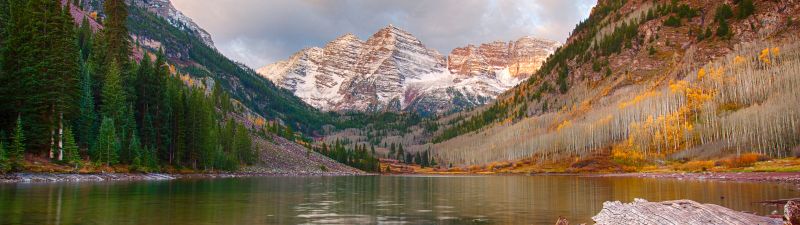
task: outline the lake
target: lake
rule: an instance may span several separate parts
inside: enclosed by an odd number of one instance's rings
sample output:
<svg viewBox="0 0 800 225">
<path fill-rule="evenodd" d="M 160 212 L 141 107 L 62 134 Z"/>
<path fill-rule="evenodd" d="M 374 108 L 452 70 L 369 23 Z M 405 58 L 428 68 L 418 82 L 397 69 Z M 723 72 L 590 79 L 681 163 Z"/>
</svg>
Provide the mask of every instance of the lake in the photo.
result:
<svg viewBox="0 0 800 225">
<path fill-rule="evenodd" d="M 799 196 L 795 186 L 772 183 L 756 183 L 613 177 L 538 176 L 354 176 L 350 177 L 268 177 L 212 179 L 190 179 L 167 181 L 76 183 L 0 184 L 0 224 L 375 224 L 554 224 L 558 216 L 564 216 L 575 224 L 586 222 L 591 224 L 591 217 L 600 211 L 604 201 L 617 200 L 629 202 L 636 198 L 658 201 L 680 199 L 690 199 L 703 203 L 717 204 L 737 210 L 766 214 L 777 208 L 752 203 L 758 201 Z"/>
</svg>

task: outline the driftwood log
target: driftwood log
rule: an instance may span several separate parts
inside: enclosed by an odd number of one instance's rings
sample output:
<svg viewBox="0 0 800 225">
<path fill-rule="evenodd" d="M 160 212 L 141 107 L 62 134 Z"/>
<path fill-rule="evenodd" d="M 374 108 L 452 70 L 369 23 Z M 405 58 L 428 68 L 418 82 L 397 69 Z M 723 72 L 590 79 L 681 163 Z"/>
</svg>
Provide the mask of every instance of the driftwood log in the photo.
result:
<svg viewBox="0 0 800 225">
<path fill-rule="evenodd" d="M 769 218 L 736 211 L 718 205 L 710 204 L 703 204 L 688 200 L 679 200 L 660 202 L 651 202 L 641 199 L 636 199 L 631 203 L 624 203 L 617 201 L 613 201 L 605 202 L 601 211 L 597 215 L 591 218 L 598 224 L 607 225 L 630 224 L 653 224 L 696 225 L 719 224 L 764 225 L 783 225 L 784 223 L 781 219 Z"/>
</svg>

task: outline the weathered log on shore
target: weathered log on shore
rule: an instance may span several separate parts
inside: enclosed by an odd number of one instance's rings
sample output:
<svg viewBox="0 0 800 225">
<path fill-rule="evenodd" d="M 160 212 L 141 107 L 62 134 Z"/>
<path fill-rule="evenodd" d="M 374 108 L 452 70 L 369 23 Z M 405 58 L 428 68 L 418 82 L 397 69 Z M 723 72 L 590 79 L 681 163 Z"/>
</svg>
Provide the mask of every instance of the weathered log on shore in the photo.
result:
<svg viewBox="0 0 800 225">
<path fill-rule="evenodd" d="M 695 225 L 718 224 L 731 224 L 752 225 L 756 224 L 765 225 L 782 225 L 783 221 L 779 219 L 771 218 L 735 211 L 718 205 L 710 204 L 703 204 L 688 200 L 679 200 L 659 202 L 651 202 L 641 199 L 636 199 L 631 203 L 623 203 L 619 201 L 607 202 L 603 203 L 603 208 L 597 215 L 591 218 L 598 224 L 608 225 L 629 224 L 668 224 Z"/>
</svg>

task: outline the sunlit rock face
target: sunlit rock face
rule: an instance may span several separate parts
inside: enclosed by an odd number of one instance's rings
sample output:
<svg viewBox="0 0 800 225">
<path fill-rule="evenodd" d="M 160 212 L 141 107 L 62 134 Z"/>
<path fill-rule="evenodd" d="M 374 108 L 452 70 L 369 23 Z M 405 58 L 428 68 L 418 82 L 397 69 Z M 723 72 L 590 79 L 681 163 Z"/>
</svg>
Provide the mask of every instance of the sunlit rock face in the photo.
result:
<svg viewBox="0 0 800 225">
<path fill-rule="evenodd" d="M 522 81 L 540 66 L 543 60 L 554 51 L 558 43 L 526 37 L 510 43 L 496 42 L 454 49 L 450 57 L 446 58 L 435 50 L 428 48 L 418 39 L 408 32 L 391 25 L 380 30 L 364 41 L 349 33 L 332 41 L 322 48 L 307 48 L 284 60 L 262 67 L 258 72 L 278 85 L 289 90 L 314 107 L 328 111 L 415 111 L 425 114 L 457 111 L 487 103 L 501 93 Z"/>
<path fill-rule="evenodd" d="M 498 41 L 482 44 L 479 46 L 470 45 L 454 49 L 450 54 L 448 61 L 448 67 L 451 73 L 470 76 L 479 75 L 486 75 L 495 76 L 496 71 L 508 68 L 511 75 L 515 78 L 524 79 L 536 72 L 549 55 L 553 53 L 560 43 L 531 37 L 524 37 L 515 41 L 509 42 Z"/>
</svg>

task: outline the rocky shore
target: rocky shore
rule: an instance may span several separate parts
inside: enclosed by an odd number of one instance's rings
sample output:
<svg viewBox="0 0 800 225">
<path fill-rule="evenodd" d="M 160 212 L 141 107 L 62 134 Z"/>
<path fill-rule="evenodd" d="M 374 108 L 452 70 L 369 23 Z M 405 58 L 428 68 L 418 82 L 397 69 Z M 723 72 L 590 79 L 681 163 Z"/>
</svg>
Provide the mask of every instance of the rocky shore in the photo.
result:
<svg viewBox="0 0 800 225">
<path fill-rule="evenodd" d="M 719 224 L 749 225 L 753 224 L 766 225 L 800 225 L 800 204 L 797 199 L 779 200 L 784 206 L 784 215 L 761 216 L 746 212 L 737 211 L 713 204 L 705 204 L 686 199 L 658 202 L 650 202 L 646 200 L 636 198 L 633 202 L 625 203 L 618 201 L 608 201 L 604 203 L 601 211 L 591 218 L 598 225 L 645 224 L 669 224 L 696 225 Z M 569 219 L 560 216 L 555 225 L 570 225 Z"/>
<path fill-rule="evenodd" d="M 13 173 L 0 175 L 0 183 L 38 183 L 61 182 L 91 182 L 114 181 L 159 181 L 181 179 L 199 179 L 222 178 L 247 177 L 269 177 L 292 176 L 344 176 L 369 175 L 365 173 L 351 172 L 328 172 L 306 171 L 299 171 L 286 172 L 277 171 L 273 172 L 257 172 L 216 173 L 178 174 L 156 173 L 97 173 L 93 174 L 61 173 Z"/>
</svg>

